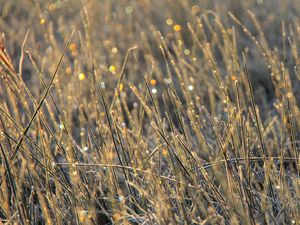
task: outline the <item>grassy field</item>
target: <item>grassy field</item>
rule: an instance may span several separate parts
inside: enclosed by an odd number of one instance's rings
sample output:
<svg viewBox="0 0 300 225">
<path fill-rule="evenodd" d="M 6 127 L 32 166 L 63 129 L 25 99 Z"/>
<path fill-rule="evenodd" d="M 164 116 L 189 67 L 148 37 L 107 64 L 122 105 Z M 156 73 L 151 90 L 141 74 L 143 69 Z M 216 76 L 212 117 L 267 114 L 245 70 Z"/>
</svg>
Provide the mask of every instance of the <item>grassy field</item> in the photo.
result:
<svg viewBox="0 0 300 225">
<path fill-rule="evenodd" d="M 300 224 L 300 110 L 300 5 L 298 0 L 70 0 L 59 1 L 38 0 L 0 0 L 0 211 L 0 224 L 128 224 L 161 225 L 178 224 L 182 225 L 199 224 Z"/>
</svg>

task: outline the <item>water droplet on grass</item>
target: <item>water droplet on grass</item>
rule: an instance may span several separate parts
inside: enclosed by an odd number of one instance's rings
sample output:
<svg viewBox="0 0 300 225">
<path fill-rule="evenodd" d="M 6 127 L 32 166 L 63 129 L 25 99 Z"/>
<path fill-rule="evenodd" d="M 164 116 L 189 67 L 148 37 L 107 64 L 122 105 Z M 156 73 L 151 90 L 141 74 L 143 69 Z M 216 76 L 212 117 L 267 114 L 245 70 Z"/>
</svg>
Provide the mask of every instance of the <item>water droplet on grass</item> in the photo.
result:
<svg viewBox="0 0 300 225">
<path fill-rule="evenodd" d="M 157 89 L 155 88 L 154 88 L 151 90 L 152 94 L 156 94 L 157 93 Z"/>
</svg>

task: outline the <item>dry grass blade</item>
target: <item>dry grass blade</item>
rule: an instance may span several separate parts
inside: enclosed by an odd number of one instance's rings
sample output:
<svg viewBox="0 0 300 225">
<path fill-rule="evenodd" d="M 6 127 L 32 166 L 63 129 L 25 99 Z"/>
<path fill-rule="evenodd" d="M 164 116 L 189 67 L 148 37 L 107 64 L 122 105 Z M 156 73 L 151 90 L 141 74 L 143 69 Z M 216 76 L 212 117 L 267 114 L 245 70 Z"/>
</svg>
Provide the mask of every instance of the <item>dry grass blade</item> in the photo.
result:
<svg viewBox="0 0 300 225">
<path fill-rule="evenodd" d="M 14 199 L 14 202 L 18 211 L 19 216 L 21 224 L 25 224 L 24 221 L 23 214 L 22 216 L 22 211 L 19 204 L 19 200 L 16 189 L 15 180 L 13 177 L 10 166 L 10 162 L 9 164 L 8 159 L 1 144 L 0 143 L 0 147 L 3 159 L 4 159 L 5 164 L 8 175 L 9 183 L 10 183 L 10 187 L 12 190 L 13 195 Z"/>
<path fill-rule="evenodd" d="M 18 152 L 23 140 L 27 133 L 34 120 L 38 114 L 46 98 L 49 93 L 52 86 L 52 84 L 57 74 L 59 67 L 66 52 L 68 48 L 72 38 L 75 31 L 76 30 L 73 30 L 69 39 L 62 53 L 55 70 L 54 74 L 53 74 L 45 92 L 39 103 L 32 116 L 29 123 L 28 124 L 21 135 L 21 136 L 18 141 L 18 142 L 13 151 L 11 154 L 11 159 L 14 159 L 16 156 Z"/>
<path fill-rule="evenodd" d="M 267 1 L 194 1 L 145 0 L 59 1 L 0 1 L 0 100 L 0 223 L 41 225 L 48 224 L 135 224 L 153 225 L 176 224 L 186 225 L 207 224 L 297 224 L 300 220 L 299 187 L 300 99 L 299 69 L 300 31 L 300 8 L 297 0 Z M 79 32 L 74 36 L 73 26 Z"/>
</svg>

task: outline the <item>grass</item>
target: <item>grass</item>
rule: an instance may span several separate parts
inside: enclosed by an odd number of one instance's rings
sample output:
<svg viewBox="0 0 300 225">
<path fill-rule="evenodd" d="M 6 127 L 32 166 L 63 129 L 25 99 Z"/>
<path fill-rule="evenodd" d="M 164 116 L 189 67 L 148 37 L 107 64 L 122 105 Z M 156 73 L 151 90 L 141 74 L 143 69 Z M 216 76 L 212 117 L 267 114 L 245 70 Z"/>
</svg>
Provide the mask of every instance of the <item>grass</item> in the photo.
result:
<svg viewBox="0 0 300 225">
<path fill-rule="evenodd" d="M 0 150 L 0 223 L 11 224 L 259 224 L 300 224 L 300 171 L 299 156 L 300 134 L 299 50 L 300 40 L 299 16 L 300 8 L 296 0 L 275 2 L 271 1 L 178 1 L 141 0 L 137 1 L 114 0 L 64 1 L 0 1 L 0 26 L 2 30 L 0 41 Z"/>
</svg>

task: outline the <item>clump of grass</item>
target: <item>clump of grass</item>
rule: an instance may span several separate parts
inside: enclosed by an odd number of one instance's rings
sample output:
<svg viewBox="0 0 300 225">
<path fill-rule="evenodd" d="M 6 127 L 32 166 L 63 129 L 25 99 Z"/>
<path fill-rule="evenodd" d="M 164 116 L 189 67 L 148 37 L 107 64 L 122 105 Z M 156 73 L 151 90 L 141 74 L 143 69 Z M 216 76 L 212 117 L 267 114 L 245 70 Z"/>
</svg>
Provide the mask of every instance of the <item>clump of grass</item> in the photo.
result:
<svg viewBox="0 0 300 225">
<path fill-rule="evenodd" d="M 296 224 L 300 221 L 299 156 L 299 61 L 298 50 L 300 30 L 295 15 L 290 22 L 284 20 L 296 1 L 290 1 L 285 10 L 278 12 L 278 19 L 258 10 L 258 17 L 250 9 L 278 9 L 262 1 L 243 3 L 232 1 L 225 4 L 184 1 L 119 1 L 60 1 L 45 3 L 24 1 L 23 12 L 14 1 L 5 3 L 1 13 L 0 21 L 7 35 L 1 34 L 0 43 L 0 97 L 1 160 L 0 167 L 0 219 L 2 223 L 41 224 L 268 224 Z M 18 26 L 9 9 L 15 9 L 20 16 L 27 16 L 32 23 L 29 29 L 24 29 L 28 24 L 21 19 Z M 259 21 L 261 16 L 274 25 L 278 40 L 264 31 L 272 29 Z M 18 29 L 22 30 L 15 36 L 11 36 L 12 29 Z"/>
</svg>

